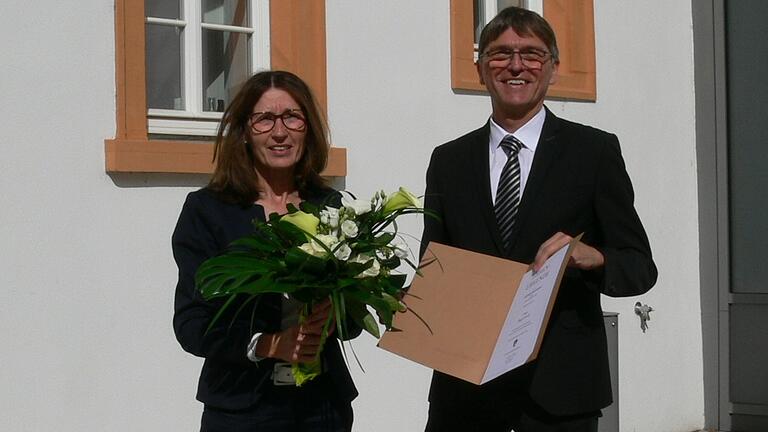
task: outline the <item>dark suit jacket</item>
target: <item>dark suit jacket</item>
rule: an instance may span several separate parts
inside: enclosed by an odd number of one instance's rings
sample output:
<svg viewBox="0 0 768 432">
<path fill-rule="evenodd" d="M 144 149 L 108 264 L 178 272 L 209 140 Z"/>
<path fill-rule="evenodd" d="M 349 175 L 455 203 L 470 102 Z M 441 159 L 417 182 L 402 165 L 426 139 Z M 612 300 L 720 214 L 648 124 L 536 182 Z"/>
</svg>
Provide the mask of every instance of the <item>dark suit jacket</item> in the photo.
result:
<svg viewBox="0 0 768 432">
<path fill-rule="evenodd" d="M 605 332 L 600 301 L 600 293 L 612 296 L 629 296 L 643 294 L 654 285 L 657 275 L 647 237 L 633 205 L 634 195 L 615 135 L 558 118 L 548 111 L 521 203 L 509 250 L 504 250 L 496 223 L 490 192 L 488 149 L 489 124 L 434 149 L 428 170 L 425 206 L 439 214 L 440 220 L 426 216 L 422 247 L 433 241 L 526 263 L 532 262 L 540 245 L 558 231 L 574 236 L 584 232 L 583 242 L 599 249 L 605 255 L 605 267 L 597 272 L 568 269 L 563 280 L 537 361 L 479 387 L 435 371 L 430 392 L 430 402 L 439 406 L 457 406 L 468 399 L 487 398 L 502 406 L 512 392 L 527 391 L 534 402 L 553 415 L 568 415 L 596 411 L 610 404 L 611 394 Z"/>
<path fill-rule="evenodd" d="M 202 189 L 188 195 L 172 238 L 173 253 L 179 269 L 179 276 L 175 297 L 174 329 L 178 341 L 185 350 L 205 359 L 198 386 L 197 399 L 209 406 L 229 410 L 245 409 L 256 406 L 262 398 L 267 398 L 275 388 L 270 382 L 275 359 L 264 359 L 256 365 L 247 358 L 246 349 L 254 332 L 274 333 L 280 329 L 282 313 L 280 295 L 270 294 L 262 296 L 255 307 L 247 307 L 233 320 L 238 304 L 231 305 L 210 332 L 205 331 L 224 301 L 204 301 L 195 286 L 194 274 L 203 261 L 222 252 L 232 241 L 250 233 L 253 229 L 251 221 L 256 218 L 264 220 L 263 208 L 258 205 L 244 206 L 221 201 L 212 190 Z M 301 388 L 323 385 L 327 387 L 327 397 L 343 402 L 351 401 L 357 394 L 335 338 L 329 338 L 322 354 L 324 367 L 324 375 Z M 319 206 L 333 190 L 320 190 L 302 198 Z"/>
</svg>

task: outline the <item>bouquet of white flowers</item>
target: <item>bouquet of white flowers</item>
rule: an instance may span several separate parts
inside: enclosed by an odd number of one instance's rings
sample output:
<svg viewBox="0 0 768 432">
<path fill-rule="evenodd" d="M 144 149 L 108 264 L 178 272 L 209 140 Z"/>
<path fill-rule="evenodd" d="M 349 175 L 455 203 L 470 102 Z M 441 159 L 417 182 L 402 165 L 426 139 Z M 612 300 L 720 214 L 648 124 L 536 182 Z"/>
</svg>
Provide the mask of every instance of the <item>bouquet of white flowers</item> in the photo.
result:
<svg viewBox="0 0 768 432">
<path fill-rule="evenodd" d="M 253 233 L 232 243 L 225 252 L 204 262 L 196 273 L 196 283 L 205 298 L 229 297 L 211 323 L 217 320 L 238 294 L 246 294 L 248 302 L 265 293 L 282 293 L 304 303 L 299 320 L 308 316 L 313 304 L 329 298 L 333 307 L 321 338 L 321 346 L 333 321 L 343 340 L 347 337 L 347 316 L 375 337 L 380 337 L 378 323 L 391 330 L 394 313 L 408 309 L 402 300 L 406 275 L 395 272 L 403 261 L 419 273 L 406 244 L 398 234 L 396 219 L 404 214 L 425 213 L 419 199 L 403 188 L 390 195 L 378 191 L 370 201 L 342 197 L 342 207 L 317 208 L 302 202 L 301 210 L 289 205 L 289 213 L 282 216 L 272 213 L 266 222 L 255 220 Z M 313 363 L 292 365 L 297 386 L 317 376 L 321 370 L 319 353 Z M 377 313 L 376 319 L 369 310 L 368 305 Z"/>
</svg>

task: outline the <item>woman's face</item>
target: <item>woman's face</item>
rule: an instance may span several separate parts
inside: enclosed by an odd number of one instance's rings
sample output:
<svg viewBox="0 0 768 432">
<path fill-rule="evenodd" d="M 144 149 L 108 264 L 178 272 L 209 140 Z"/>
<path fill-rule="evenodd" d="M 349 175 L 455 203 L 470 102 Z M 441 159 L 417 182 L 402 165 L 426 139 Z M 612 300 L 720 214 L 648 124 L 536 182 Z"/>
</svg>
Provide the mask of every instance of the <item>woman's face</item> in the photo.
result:
<svg viewBox="0 0 768 432">
<path fill-rule="evenodd" d="M 283 90 L 275 88 L 271 88 L 265 92 L 254 106 L 248 124 L 248 132 L 258 170 L 264 174 L 276 170 L 291 170 L 302 156 L 304 149 L 304 141 L 306 134 L 306 118 L 299 105 L 290 94 Z"/>
</svg>

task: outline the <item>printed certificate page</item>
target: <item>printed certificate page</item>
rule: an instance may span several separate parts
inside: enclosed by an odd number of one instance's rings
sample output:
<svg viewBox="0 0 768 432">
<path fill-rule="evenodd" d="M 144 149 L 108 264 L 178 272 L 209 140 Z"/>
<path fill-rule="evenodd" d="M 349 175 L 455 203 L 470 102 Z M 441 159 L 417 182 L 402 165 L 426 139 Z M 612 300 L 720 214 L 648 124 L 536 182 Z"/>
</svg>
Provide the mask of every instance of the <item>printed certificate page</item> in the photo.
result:
<svg viewBox="0 0 768 432">
<path fill-rule="evenodd" d="M 550 299 L 557 285 L 559 275 L 565 261 L 569 256 L 568 251 L 570 245 L 566 245 L 548 259 L 542 268 L 537 273 L 530 270 L 524 275 L 499 335 L 492 355 L 482 381 L 484 383 L 526 363 L 530 358 L 535 348 L 545 320 Z"/>
</svg>

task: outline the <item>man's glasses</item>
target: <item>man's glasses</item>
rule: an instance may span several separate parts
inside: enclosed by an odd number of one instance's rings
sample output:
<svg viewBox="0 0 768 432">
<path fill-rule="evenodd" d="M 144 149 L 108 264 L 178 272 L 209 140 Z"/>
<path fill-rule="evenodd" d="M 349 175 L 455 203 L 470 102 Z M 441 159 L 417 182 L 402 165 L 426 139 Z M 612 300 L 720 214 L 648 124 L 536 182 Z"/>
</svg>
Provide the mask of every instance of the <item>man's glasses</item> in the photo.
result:
<svg viewBox="0 0 768 432">
<path fill-rule="evenodd" d="M 293 131 L 304 131 L 306 127 L 306 121 L 301 111 L 297 109 L 290 109 L 278 115 L 270 112 L 258 112 L 252 113 L 249 117 L 250 127 L 254 133 L 266 133 L 271 131 L 275 126 L 277 119 L 280 119 L 286 128 Z"/>
<path fill-rule="evenodd" d="M 549 52 L 530 48 L 520 50 L 516 49 L 497 49 L 483 53 L 479 57 L 487 60 L 490 67 L 495 68 L 504 68 L 509 66 L 515 54 L 519 55 L 522 63 L 525 68 L 533 70 L 537 70 L 542 69 L 544 63 L 551 59 L 551 55 Z"/>
</svg>

